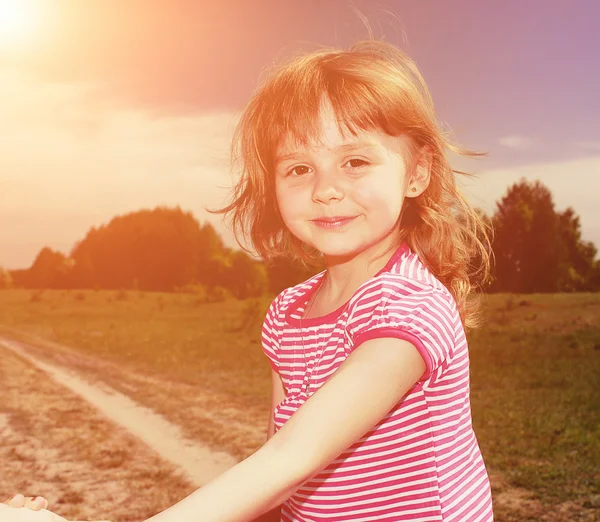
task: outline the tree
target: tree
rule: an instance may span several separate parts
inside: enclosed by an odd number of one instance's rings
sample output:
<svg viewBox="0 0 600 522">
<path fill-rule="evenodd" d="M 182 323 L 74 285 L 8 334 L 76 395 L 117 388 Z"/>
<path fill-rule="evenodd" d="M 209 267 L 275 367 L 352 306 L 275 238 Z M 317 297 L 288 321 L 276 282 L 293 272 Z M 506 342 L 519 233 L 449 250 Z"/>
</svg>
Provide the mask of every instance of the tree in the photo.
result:
<svg viewBox="0 0 600 522">
<path fill-rule="evenodd" d="M 597 250 L 593 243 L 582 240 L 580 220 L 573 209 L 570 207 L 558 215 L 561 238 L 567 253 L 568 265 L 559 286 L 565 291 L 599 290 L 598 282 L 600 278 L 598 273 L 599 267 L 599 263 L 595 259 Z"/>
<path fill-rule="evenodd" d="M 199 284 L 213 291 L 221 291 L 225 288 L 238 298 L 257 297 L 267 291 L 268 287 L 266 268 L 263 263 L 252 259 L 244 252 L 233 251 L 225 247 L 213 226 L 207 223 L 201 226 L 190 212 L 184 212 L 179 208 L 158 207 L 152 210 L 143 210 L 115 217 L 106 225 L 91 228 L 83 239 L 75 244 L 69 257 L 45 247 L 41 252 L 29 270 L 13 271 L 14 284 L 27 287 L 56 288 L 93 288 L 116 289 L 132 288 L 149 291 L 172 291 L 193 284 Z"/>
<path fill-rule="evenodd" d="M 70 269 L 70 264 L 65 255 L 57 251 L 54 251 L 48 247 L 44 247 L 37 256 L 32 265 L 27 272 L 27 286 L 35 288 L 57 288 L 62 287 L 62 282 L 67 275 Z"/>
<path fill-rule="evenodd" d="M 75 262 L 75 270 L 78 280 L 88 277 L 94 279 L 87 282 L 87 286 L 97 286 L 103 288 L 138 288 L 142 290 L 159 291 L 170 291 L 196 280 L 199 256 L 211 256 L 203 242 L 203 233 L 197 220 L 188 212 L 184 212 L 179 208 L 172 209 L 160 207 L 153 210 L 144 210 L 115 217 L 107 225 L 90 230 L 84 240 L 77 244 L 71 254 Z"/>
<path fill-rule="evenodd" d="M 239 299 L 245 299 L 251 297 L 257 297 L 265 293 L 268 287 L 266 269 L 263 263 L 252 259 L 244 251 L 235 251 L 231 253 L 232 259 L 230 271 L 229 283 L 225 287 L 230 289 L 234 295 Z"/>
<path fill-rule="evenodd" d="M 196 259 L 195 276 L 195 281 L 207 287 L 226 286 L 227 279 L 227 275 L 231 266 L 230 252 L 224 245 L 217 232 L 211 224 L 207 223 L 200 228 L 199 248 L 200 252 Z"/>
<path fill-rule="evenodd" d="M 540 181 L 530 182 L 523 180 L 511 186 L 504 197 L 498 202 L 496 211 L 492 219 L 494 228 L 493 250 L 495 258 L 493 290 L 522 293 L 568 291 L 589 289 L 594 275 L 596 248 L 590 243 L 582 242 L 579 219 L 571 208 L 562 213 L 556 212 L 550 191 Z"/>
</svg>

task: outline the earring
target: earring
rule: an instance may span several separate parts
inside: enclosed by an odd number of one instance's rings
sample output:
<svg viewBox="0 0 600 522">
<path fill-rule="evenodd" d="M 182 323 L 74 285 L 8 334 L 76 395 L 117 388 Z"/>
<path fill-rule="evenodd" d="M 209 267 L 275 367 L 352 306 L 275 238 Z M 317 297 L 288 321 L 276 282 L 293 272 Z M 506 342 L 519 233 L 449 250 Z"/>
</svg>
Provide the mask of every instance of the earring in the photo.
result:
<svg viewBox="0 0 600 522">
<path fill-rule="evenodd" d="M 417 188 L 416 187 L 412 187 L 412 192 L 417 192 Z"/>
</svg>

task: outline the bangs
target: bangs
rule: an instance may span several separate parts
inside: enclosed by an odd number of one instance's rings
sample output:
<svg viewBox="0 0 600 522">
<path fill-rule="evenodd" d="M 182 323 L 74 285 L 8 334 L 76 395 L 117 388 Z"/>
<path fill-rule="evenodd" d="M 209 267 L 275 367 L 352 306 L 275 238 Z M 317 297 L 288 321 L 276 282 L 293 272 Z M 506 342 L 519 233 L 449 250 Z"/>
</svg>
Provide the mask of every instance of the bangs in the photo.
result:
<svg viewBox="0 0 600 522">
<path fill-rule="evenodd" d="M 255 151 L 268 171 L 273 173 L 276 150 L 283 140 L 290 140 L 301 147 L 320 142 L 322 130 L 320 125 L 322 111 L 330 109 L 337 121 L 340 134 L 346 138 L 355 137 L 362 131 L 380 131 L 393 136 L 404 135 L 411 126 L 406 117 L 406 101 L 399 89 L 384 89 L 377 86 L 376 78 L 357 77 L 352 71 L 342 70 L 332 62 L 317 59 L 312 63 L 299 63 L 284 70 L 257 98 L 257 106 L 262 114 L 255 120 L 258 125 L 255 142 Z"/>
</svg>

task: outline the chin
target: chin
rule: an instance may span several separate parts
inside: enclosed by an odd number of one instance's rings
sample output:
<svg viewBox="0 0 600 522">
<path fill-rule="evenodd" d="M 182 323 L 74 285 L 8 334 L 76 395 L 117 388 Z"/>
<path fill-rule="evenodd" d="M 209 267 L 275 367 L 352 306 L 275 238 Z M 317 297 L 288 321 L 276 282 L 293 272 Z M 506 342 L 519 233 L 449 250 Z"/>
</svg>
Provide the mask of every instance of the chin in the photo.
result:
<svg viewBox="0 0 600 522">
<path fill-rule="evenodd" d="M 342 257 L 340 258 L 352 257 L 358 254 L 365 249 L 369 247 L 369 245 L 356 243 L 351 244 L 347 241 L 340 240 L 334 241 L 324 241 L 314 246 L 326 257 L 335 258 Z"/>
<path fill-rule="evenodd" d="M 356 238 L 353 240 L 346 236 L 334 237 L 326 238 L 328 237 L 321 238 L 317 241 L 311 242 L 312 246 L 318 250 L 326 257 L 353 257 L 367 250 L 372 249 L 378 250 L 385 247 L 382 243 L 389 244 L 389 238 L 384 235 L 380 237 L 374 233 L 372 236 L 365 238 Z M 372 239 L 379 237 L 375 241 Z"/>
</svg>

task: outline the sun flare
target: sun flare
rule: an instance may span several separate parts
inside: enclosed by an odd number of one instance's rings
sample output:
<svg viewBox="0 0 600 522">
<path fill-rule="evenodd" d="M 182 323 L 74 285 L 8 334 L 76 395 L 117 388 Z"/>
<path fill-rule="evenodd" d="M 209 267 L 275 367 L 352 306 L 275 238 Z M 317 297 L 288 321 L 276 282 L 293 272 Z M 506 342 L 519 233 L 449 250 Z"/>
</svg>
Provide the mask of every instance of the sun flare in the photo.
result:
<svg viewBox="0 0 600 522">
<path fill-rule="evenodd" d="M 33 36 L 34 30 L 36 23 L 36 12 L 33 0 L 0 0 L 0 43 L 9 44 L 16 43 Z"/>
</svg>

